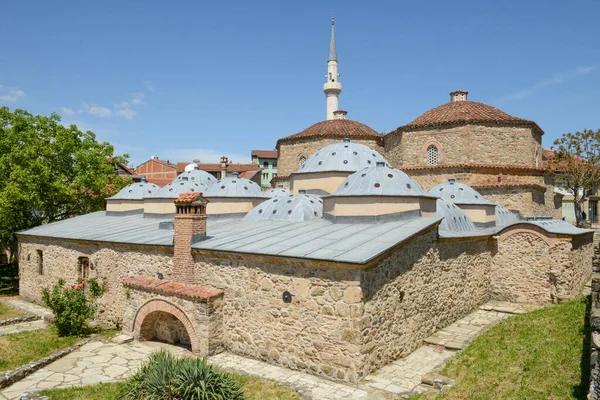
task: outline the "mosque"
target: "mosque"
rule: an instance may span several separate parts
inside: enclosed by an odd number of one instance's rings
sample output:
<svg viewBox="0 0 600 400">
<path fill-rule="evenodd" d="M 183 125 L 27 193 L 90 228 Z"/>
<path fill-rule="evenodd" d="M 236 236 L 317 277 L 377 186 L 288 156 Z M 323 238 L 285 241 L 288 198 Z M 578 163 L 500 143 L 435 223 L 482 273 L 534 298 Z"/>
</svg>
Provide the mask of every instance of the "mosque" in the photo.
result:
<svg viewBox="0 0 600 400">
<path fill-rule="evenodd" d="M 333 23 L 325 90 L 328 119 L 278 142 L 280 175 L 276 187 L 266 192 L 257 184 L 236 174 L 219 180 L 192 164 L 163 188 L 143 180 L 126 187 L 107 201 L 107 211 L 100 211 L 18 232 L 20 296 L 41 303 L 41 290 L 62 278 L 69 282 L 94 277 L 106 280 L 111 290 L 102 297 L 97 319 L 115 326 L 139 340 L 159 340 L 185 345 L 198 354 L 208 355 L 226 351 L 336 380 L 356 382 L 371 372 L 413 351 L 430 335 L 475 310 L 489 300 L 542 304 L 555 303 L 578 296 L 591 274 L 593 231 L 580 229 L 564 221 L 551 219 L 558 204 L 542 167 L 541 130 L 534 122 L 512 117 L 492 107 L 468 101 L 466 91 L 453 92 L 451 101 L 384 136 L 356 121 L 345 119 L 345 112 L 337 109 L 340 90 Z M 459 146 L 471 149 L 467 152 L 457 150 Z"/>
</svg>

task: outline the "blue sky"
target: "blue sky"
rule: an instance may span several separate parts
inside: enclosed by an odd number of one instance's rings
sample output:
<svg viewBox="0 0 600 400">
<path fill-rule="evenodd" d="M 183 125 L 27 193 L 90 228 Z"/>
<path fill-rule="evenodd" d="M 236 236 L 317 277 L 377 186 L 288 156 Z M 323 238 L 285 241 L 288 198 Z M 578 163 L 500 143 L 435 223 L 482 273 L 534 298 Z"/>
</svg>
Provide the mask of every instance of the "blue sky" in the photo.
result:
<svg viewBox="0 0 600 400">
<path fill-rule="evenodd" d="M 340 81 L 344 84 L 339 107 L 348 111 L 348 117 L 365 123 L 380 132 L 388 132 L 416 118 L 422 113 L 449 100 L 448 92 L 459 88 L 470 91 L 469 99 L 490 104 L 516 116 L 534 120 L 545 130 L 544 144 L 547 148 L 561 133 L 589 128 L 600 129 L 600 42 L 597 30 L 598 1 L 375 1 L 227 1 L 139 1 L 69 2 L 25 1 L 3 4 L 0 22 L 0 104 L 42 115 L 57 111 L 65 121 L 96 132 L 99 138 L 113 143 L 119 153 L 130 153 L 133 166 L 154 155 L 174 161 L 187 161 L 197 157 L 209 163 L 226 154 L 236 162 L 248 162 L 251 149 L 273 149 L 278 138 L 296 133 L 325 118 L 325 97 L 321 89 L 325 79 L 331 13 L 335 12 Z"/>
</svg>

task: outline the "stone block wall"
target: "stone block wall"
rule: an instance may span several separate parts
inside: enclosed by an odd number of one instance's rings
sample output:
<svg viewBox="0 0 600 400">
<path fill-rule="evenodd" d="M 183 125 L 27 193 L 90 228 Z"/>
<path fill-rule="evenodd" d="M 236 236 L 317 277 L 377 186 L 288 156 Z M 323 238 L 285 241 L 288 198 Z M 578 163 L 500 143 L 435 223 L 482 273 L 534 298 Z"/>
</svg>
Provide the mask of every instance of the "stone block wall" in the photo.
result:
<svg viewBox="0 0 600 400">
<path fill-rule="evenodd" d="M 469 313 L 489 299 L 489 275 L 492 247 L 488 240 L 447 241 L 437 242 L 436 230 L 432 229 L 409 242 L 387 258 L 378 263 L 376 267 L 362 272 L 361 286 L 364 299 L 364 313 L 360 321 L 362 375 L 366 374 L 408 354 L 422 344 L 423 339 Z"/>
</svg>

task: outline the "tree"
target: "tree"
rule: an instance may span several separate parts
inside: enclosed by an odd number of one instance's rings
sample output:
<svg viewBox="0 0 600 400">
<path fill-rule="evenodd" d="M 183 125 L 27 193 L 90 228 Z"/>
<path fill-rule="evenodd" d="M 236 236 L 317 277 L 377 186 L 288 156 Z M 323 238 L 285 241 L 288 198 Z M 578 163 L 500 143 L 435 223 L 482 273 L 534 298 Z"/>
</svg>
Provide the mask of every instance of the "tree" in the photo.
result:
<svg viewBox="0 0 600 400">
<path fill-rule="evenodd" d="M 600 129 L 596 131 L 585 129 L 581 132 L 567 133 L 555 140 L 551 149 L 555 151 L 548 161 L 549 166 L 553 174 L 554 184 L 567 190 L 574 196 L 574 207 L 577 226 L 581 226 L 582 214 L 581 205 L 600 183 Z"/>
<path fill-rule="evenodd" d="M 116 175 L 116 166 L 118 162 L 126 162 L 127 156 L 113 156 L 113 146 L 106 142 L 99 143 L 92 131 L 82 132 L 74 125 L 67 127 L 60 124 L 61 119 L 59 115 L 54 113 L 50 116 L 33 115 L 23 110 L 16 109 L 13 113 L 6 107 L 0 107 L 0 250 L 10 249 L 11 262 L 15 261 L 16 232 L 25 229 L 102 209 L 104 199 L 112 195 L 131 181 Z"/>
</svg>

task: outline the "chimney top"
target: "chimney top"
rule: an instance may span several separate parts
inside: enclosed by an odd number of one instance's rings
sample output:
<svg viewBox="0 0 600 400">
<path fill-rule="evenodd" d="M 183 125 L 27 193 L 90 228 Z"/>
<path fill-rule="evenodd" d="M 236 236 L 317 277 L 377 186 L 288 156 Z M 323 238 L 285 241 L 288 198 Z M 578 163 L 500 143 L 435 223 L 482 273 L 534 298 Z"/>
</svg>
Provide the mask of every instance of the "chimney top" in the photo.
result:
<svg viewBox="0 0 600 400">
<path fill-rule="evenodd" d="M 450 93 L 451 101 L 451 102 L 466 101 L 467 101 L 467 97 L 469 92 L 464 90 L 457 90 Z"/>
<path fill-rule="evenodd" d="M 193 159 L 192 162 L 195 163 L 200 163 L 200 160 L 198 159 Z"/>
<path fill-rule="evenodd" d="M 347 111 L 341 110 L 337 110 L 333 112 L 334 118 L 332 119 L 341 119 L 345 120 L 347 115 Z"/>
<path fill-rule="evenodd" d="M 229 160 L 228 159 L 226 156 L 222 156 L 220 159 L 220 162 L 223 163 L 228 163 Z"/>
</svg>

